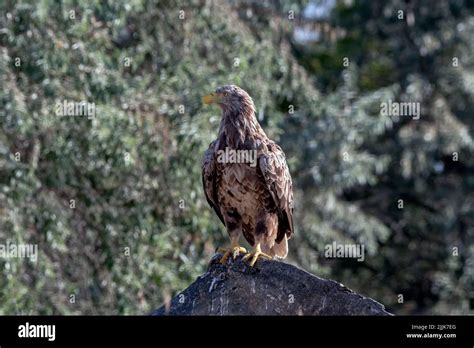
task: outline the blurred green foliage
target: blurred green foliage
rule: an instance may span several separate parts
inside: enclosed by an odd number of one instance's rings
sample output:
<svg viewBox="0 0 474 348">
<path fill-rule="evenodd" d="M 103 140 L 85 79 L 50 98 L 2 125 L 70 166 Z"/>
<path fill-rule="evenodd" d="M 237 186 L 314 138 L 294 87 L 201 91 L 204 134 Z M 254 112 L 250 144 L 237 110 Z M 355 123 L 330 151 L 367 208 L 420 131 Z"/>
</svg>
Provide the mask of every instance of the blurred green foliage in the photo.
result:
<svg viewBox="0 0 474 348">
<path fill-rule="evenodd" d="M 308 1 L 91 1 L 3 1 L 0 6 L 0 242 L 30 243 L 39 245 L 39 262 L 18 258 L 0 259 L 0 314 L 144 314 L 161 305 L 203 272 L 216 247 L 227 243 L 226 231 L 205 201 L 201 185 L 201 158 L 209 142 L 215 138 L 220 120 L 219 109 L 203 108 L 199 98 L 220 85 L 234 83 L 246 89 L 254 99 L 258 117 L 266 132 L 281 144 L 287 155 L 295 186 L 296 208 L 296 234 L 292 241 L 289 261 L 321 276 L 333 278 L 386 304 L 389 310 L 402 314 L 450 314 L 473 313 L 474 291 L 474 177 L 473 142 L 474 66 L 471 58 L 474 46 L 474 8 L 469 1 L 438 2 L 364 1 L 312 2 L 326 9 L 327 15 L 316 18 L 304 15 Z M 421 120 L 380 116 L 380 103 L 390 100 L 421 102 Z M 333 242 L 365 244 L 366 260 L 324 258 L 324 246 Z M 96 105 L 96 118 L 57 116 L 55 106 L 64 101 L 88 101 Z M 298 27 L 320 32 L 318 41 L 301 43 L 293 34 Z M 401 198 L 405 208 L 397 208 Z"/>
</svg>

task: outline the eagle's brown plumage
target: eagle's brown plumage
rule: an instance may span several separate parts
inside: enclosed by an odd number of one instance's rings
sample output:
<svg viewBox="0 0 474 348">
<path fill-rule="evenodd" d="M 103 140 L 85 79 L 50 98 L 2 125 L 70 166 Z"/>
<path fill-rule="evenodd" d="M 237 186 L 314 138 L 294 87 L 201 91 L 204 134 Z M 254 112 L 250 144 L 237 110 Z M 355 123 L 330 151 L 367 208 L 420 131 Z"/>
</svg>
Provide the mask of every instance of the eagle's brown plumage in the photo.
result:
<svg viewBox="0 0 474 348">
<path fill-rule="evenodd" d="M 218 88 L 215 92 L 203 98 L 205 103 L 216 103 L 224 110 L 217 139 L 211 143 L 204 156 L 202 171 L 203 186 L 207 200 L 225 226 L 231 239 L 233 248 L 242 249 L 238 245 L 238 239 L 242 233 L 248 243 L 258 249 L 254 253 L 253 266 L 261 251 L 271 257 L 286 258 L 288 250 L 287 240 L 293 235 L 293 202 L 292 181 L 283 151 L 276 143 L 268 138 L 256 119 L 254 104 L 250 96 L 242 89 L 232 84 Z M 230 152 L 244 150 L 248 157 L 241 159 L 240 163 L 231 163 L 220 156 L 226 149 Z M 253 162 L 249 159 L 254 155 Z"/>
</svg>

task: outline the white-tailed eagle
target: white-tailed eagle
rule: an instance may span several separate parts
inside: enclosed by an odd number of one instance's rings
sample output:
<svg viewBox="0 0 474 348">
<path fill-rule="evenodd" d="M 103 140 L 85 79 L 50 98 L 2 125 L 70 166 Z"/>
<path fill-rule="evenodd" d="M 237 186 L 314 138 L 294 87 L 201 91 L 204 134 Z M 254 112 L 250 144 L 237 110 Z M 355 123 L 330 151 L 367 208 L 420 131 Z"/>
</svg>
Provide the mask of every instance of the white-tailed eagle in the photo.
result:
<svg viewBox="0 0 474 348">
<path fill-rule="evenodd" d="M 203 103 L 208 104 L 215 103 L 221 107 L 223 112 L 217 139 L 211 143 L 205 154 L 202 167 L 202 177 L 205 195 L 209 203 L 225 226 L 231 240 L 230 248 L 221 250 L 225 253 L 220 262 L 225 263 L 232 254 L 234 260 L 241 252 L 246 253 L 245 249 L 238 244 L 241 233 L 250 245 L 256 247 L 251 253 L 247 253 L 244 257 L 253 266 L 259 257 L 274 258 L 272 257 L 286 258 L 288 251 L 288 239 L 293 235 L 293 199 L 292 182 L 284 152 L 275 142 L 269 139 L 257 121 L 253 99 L 242 89 L 233 85 L 218 87 L 215 92 L 203 97 Z"/>
</svg>

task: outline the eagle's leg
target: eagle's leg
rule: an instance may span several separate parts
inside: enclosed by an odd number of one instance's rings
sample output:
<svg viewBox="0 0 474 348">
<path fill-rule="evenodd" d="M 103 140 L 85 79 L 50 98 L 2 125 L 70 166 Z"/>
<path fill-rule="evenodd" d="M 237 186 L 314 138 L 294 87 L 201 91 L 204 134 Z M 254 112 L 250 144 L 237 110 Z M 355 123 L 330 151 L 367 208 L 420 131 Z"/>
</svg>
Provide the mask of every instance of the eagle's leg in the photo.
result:
<svg viewBox="0 0 474 348">
<path fill-rule="evenodd" d="M 239 245 L 238 241 L 239 237 L 238 236 L 234 237 L 231 236 L 231 244 L 230 248 L 226 249 L 227 248 L 220 248 L 219 247 L 218 252 L 223 252 L 224 254 L 220 261 L 221 264 L 226 264 L 229 257 L 232 255 L 233 260 L 234 260 L 238 257 L 240 253 L 247 253 L 247 250 Z"/>
<path fill-rule="evenodd" d="M 260 242 L 257 242 L 254 250 L 251 252 L 245 255 L 242 259 L 244 261 L 248 259 L 250 259 L 249 265 L 252 267 L 254 266 L 259 257 L 268 258 L 268 259 L 272 259 L 274 258 L 269 255 L 264 253 L 261 250 Z"/>
</svg>

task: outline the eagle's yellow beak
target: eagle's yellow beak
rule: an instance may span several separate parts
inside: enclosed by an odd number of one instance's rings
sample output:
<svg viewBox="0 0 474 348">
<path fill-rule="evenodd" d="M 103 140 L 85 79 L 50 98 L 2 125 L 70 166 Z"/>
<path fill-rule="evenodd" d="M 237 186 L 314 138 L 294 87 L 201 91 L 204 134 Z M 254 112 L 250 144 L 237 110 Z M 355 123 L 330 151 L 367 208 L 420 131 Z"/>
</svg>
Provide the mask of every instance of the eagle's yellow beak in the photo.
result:
<svg viewBox="0 0 474 348">
<path fill-rule="evenodd" d="M 203 96 L 202 99 L 203 103 L 206 104 L 219 103 L 220 101 L 220 96 L 215 93 L 210 93 L 210 94 Z"/>
</svg>

